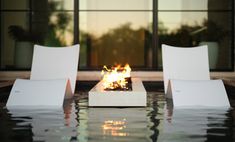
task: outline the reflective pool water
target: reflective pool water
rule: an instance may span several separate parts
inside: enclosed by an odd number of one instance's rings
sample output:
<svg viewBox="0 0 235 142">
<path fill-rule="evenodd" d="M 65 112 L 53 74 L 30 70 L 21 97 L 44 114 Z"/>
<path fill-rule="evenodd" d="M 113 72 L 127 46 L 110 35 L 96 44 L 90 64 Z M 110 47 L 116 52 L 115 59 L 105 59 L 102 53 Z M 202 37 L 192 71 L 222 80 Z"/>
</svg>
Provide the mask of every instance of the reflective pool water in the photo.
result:
<svg viewBox="0 0 235 142">
<path fill-rule="evenodd" d="M 31 141 L 65 142 L 69 141 L 76 142 L 114 142 L 112 141 L 121 142 L 127 141 L 140 142 L 150 141 L 169 142 L 222 142 L 229 142 L 234 140 L 234 123 L 233 116 L 235 116 L 234 110 L 230 109 L 217 108 L 209 109 L 172 109 L 171 103 L 165 100 L 162 93 L 154 92 L 148 94 L 148 105 L 144 108 L 88 108 L 87 104 L 88 102 L 87 95 L 77 95 L 74 99 L 66 101 L 63 109 L 5 109 L 1 103 L 0 116 L 0 141 L 24 142 Z"/>
</svg>

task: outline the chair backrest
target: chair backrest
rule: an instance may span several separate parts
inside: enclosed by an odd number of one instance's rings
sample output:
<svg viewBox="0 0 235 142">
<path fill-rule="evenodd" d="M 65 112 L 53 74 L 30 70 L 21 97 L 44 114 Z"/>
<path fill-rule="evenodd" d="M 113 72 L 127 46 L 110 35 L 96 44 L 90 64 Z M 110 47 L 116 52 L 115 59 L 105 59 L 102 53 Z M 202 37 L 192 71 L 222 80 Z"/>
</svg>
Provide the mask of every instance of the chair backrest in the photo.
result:
<svg viewBox="0 0 235 142">
<path fill-rule="evenodd" d="M 79 44 L 71 46 L 65 47 L 49 47 L 37 45 L 34 46 L 34 51 L 32 65 L 30 80 L 40 80 L 61 79 L 69 79 L 72 93 L 74 94 L 76 81 L 78 64 L 79 56 Z"/>
<path fill-rule="evenodd" d="M 208 53 L 208 49 L 206 45 L 195 47 L 188 48 L 178 47 L 171 46 L 163 44 L 162 47 L 162 52 L 163 68 L 164 88 L 166 94 L 168 83 L 170 79 L 189 80 L 210 80 L 209 68 Z"/>
</svg>

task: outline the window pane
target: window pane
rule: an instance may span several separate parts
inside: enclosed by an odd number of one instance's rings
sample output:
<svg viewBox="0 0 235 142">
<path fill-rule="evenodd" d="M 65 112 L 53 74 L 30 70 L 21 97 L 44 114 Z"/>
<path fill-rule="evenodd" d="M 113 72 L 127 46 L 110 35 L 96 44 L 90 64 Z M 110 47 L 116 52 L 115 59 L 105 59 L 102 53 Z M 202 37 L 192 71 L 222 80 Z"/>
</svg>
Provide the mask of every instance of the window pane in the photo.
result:
<svg viewBox="0 0 235 142">
<path fill-rule="evenodd" d="M 81 10 L 151 10 L 152 8 L 152 0 L 78 0 L 80 1 L 79 5 Z"/>
<path fill-rule="evenodd" d="M 180 25 L 187 25 L 194 26 L 202 24 L 202 22 L 208 18 L 207 12 L 160 12 L 158 13 L 159 21 L 159 33 L 164 32 L 173 32 L 179 28 L 182 26 Z"/>
<path fill-rule="evenodd" d="M 29 38 L 28 33 L 29 35 L 29 14 L 25 12 L 2 12 L 1 15 L 1 68 L 4 69 L 13 69 L 17 68 L 22 69 L 30 68 L 32 59 L 32 53 L 33 49 L 31 43 L 27 42 Z"/>
<path fill-rule="evenodd" d="M 210 69 L 221 69 L 225 70 L 227 69 L 231 69 L 231 61 L 232 61 L 231 57 L 232 47 L 231 49 L 232 43 L 232 13 L 226 12 L 208 12 L 210 13 L 204 12 L 159 12 L 159 18 L 160 18 L 158 26 L 159 28 L 159 48 L 163 44 L 169 44 L 169 45 L 185 47 L 190 46 L 196 46 L 204 44 L 207 44 L 209 49 Z M 159 64 L 161 64 L 161 60 L 159 57 Z M 213 48 L 209 46 L 213 44 Z M 158 52 L 161 53 L 161 51 Z"/>
<path fill-rule="evenodd" d="M 52 11 L 57 10 L 73 10 L 74 8 L 74 0 L 32 0 L 32 7 L 34 11 L 43 11 L 48 10 Z"/>
<path fill-rule="evenodd" d="M 79 38 L 80 50 L 80 58 L 79 62 L 80 69 L 100 69 L 104 64 L 111 65 L 118 63 L 124 64 L 129 63 L 136 69 L 153 69 L 153 58 L 158 58 L 157 69 L 161 69 L 161 43 L 177 46 L 197 46 L 209 41 L 217 42 L 214 46 L 218 46 L 216 56 L 212 55 L 217 59 L 214 65 L 210 65 L 211 69 L 225 70 L 232 69 L 234 41 L 234 27 L 233 23 L 234 15 L 234 1 L 230 0 L 156 0 L 158 3 L 158 15 L 157 19 L 158 25 L 157 37 L 152 37 L 153 11 L 153 0 L 78 0 L 79 4 L 79 15 L 78 19 L 79 25 L 74 26 L 74 0 L 1 0 L 1 8 L 0 12 L 1 24 L 1 53 L 1 69 L 29 69 L 31 65 L 20 65 L 19 62 L 23 63 L 28 61 L 22 61 L 15 58 L 32 57 L 29 55 L 20 55 L 19 52 L 26 53 L 23 48 L 18 48 L 21 41 L 31 41 L 27 47 L 32 47 L 32 44 L 36 43 L 49 46 L 61 46 L 72 45 L 74 38 Z M 152 43 L 154 38 L 158 38 L 157 48 L 158 48 L 157 56 L 153 57 L 153 47 Z M 79 37 L 73 37 L 76 32 L 79 32 Z M 75 28 L 79 26 L 79 31 Z M 31 13 L 26 13 L 32 11 Z"/>
<path fill-rule="evenodd" d="M 128 63 L 132 66 L 139 67 L 145 67 L 148 63 L 147 56 L 150 45 L 150 29 L 152 21 L 151 20 L 151 12 L 80 12 L 80 39 L 81 49 L 80 68 L 92 67 L 93 68 L 101 67 L 104 65 L 114 65 L 115 63 L 119 63 L 124 64 Z"/>
<path fill-rule="evenodd" d="M 232 9 L 232 1 L 230 0 L 158 0 L 158 6 L 159 10 L 225 10 Z"/>
<path fill-rule="evenodd" d="M 35 12 L 32 18 L 32 31 L 36 34 L 37 38 L 37 41 L 34 41 L 43 45 L 50 46 L 63 46 L 72 45 L 73 43 L 73 13 L 71 12 Z"/>
<path fill-rule="evenodd" d="M 67 12 L 55 12 L 51 13 L 41 12 L 35 12 L 32 16 L 32 22 L 29 21 L 30 18 L 29 13 L 21 12 L 3 12 L 1 18 L 1 33 L 1 69 L 30 69 L 32 60 L 33 46 L 35 43 L 48 46 L 65 46 L 73 44 L 73 13 Z"/>
<path fill-rule="evenodd" d="M 6 10 L 14 10 L 12 9 L 17 10 L 28 10 L 30 6 L 29 5 L 29 0 L 1 0 L 1 9 Z"/>
</svg>

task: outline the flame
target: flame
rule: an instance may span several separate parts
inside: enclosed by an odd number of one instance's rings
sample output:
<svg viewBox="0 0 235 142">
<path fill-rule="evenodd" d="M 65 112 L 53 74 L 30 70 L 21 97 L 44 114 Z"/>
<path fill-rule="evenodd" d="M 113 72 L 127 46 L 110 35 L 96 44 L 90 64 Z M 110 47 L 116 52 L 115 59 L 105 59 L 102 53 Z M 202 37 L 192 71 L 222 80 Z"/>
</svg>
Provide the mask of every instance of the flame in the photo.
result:
<svg viewBox="0 0 235 142">
<path fill-rule="evenodd" d="M 102 76 L 103 74 L 103 80 L 102 78 L 103 84 L 104 89 L 109 89 L 113 90 L 119 88 L 128 89 L 127 83 L 129 82 L 125 79 L 130 77 L 131 68 L 130 68 L 129 64 L 127 64 L 123 67 L 120 66 L 122 65 L 117 65 L 117 66 L 110 69 L 107 68 L 107 66 L 104 66 L 102 71 L 101 72 Z"/>
</svg>

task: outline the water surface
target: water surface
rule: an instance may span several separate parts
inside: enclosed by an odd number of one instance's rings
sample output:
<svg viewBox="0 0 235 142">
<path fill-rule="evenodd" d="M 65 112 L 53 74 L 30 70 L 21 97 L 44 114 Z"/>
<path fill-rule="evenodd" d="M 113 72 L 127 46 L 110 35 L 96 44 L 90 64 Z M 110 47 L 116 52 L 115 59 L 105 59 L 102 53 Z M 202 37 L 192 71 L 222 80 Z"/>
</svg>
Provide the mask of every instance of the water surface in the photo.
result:
<svg viewBox="0 0 235 142">
<path fill-rule="evenodd" d="M 89 108 L 87 105 L 88 101 L 87 94 L 78 94 L 74 99 L 65 101 L 63 109 L 7 109 L 3 106 L 6 104 L 1 104 L 0 115 L 0 138 L 1 142 L 5 141 L 20 142 L 35 141 L 62 142 L 66 142 L 70 141 L 75 142 L 124 142 L 128 141 L 139 142 L 151 141 L 168 142 L 228 142 L 233 141 L 234 131 L 233 110 L 221 108 L 197 109 L 193 108 L 181 109 L 173 109 L 165 100 L 161 92 L 148 93 L 148 103 L 147 107 L 141 108 Z"/>
</svg>

